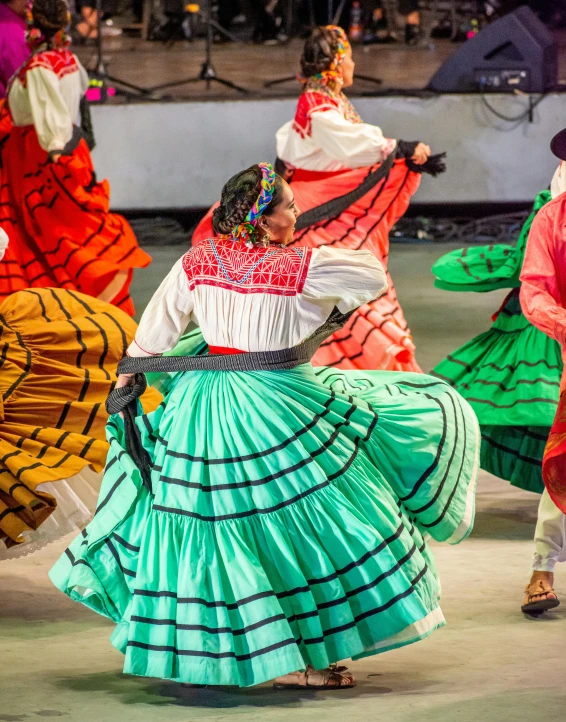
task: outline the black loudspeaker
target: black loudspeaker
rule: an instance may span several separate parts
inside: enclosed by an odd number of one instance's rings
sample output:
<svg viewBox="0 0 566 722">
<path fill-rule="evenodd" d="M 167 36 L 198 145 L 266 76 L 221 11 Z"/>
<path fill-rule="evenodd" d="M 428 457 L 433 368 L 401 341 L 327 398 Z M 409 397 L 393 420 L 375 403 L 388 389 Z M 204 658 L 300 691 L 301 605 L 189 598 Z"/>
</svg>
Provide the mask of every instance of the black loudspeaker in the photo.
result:
<svg viewBox="0 0 566 722">
<path fill-rule="evenodd" d="M 511 92 L 515 90 L 526 92 L 543 93 L 553 89 L 557 85 L 558 73 L 558 58 L 556 41 L 551 33 L 527 6 L 521 6 L 516 10 L 485 27 L 473 38 L 465 42 L 441 67 L 431 79 L 427 88 L 441 93 L 494 92 Z"/>
</svg>

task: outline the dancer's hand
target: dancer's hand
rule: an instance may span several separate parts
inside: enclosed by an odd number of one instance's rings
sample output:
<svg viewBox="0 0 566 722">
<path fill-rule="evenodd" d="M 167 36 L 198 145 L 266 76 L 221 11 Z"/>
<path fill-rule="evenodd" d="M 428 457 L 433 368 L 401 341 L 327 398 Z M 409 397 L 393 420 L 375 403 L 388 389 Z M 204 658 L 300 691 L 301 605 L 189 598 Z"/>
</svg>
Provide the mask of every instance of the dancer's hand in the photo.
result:
<svg viewBox="0 0 566 722">
<path fill-rule="evenodd" d="M 418 165 L 423 165 L 428 159 L 431 154 L 431 147 L 421 142 L 419 142 L 411 159 Z"/>
<path fill-rule="evenodd" d="M 62 153 L 58 152 L 54 153 L 51 153 L 49 157 L 50 161 L 53 163 L 57 163 L 61 157 Z"/>
<path fill-rule="evenodd" d="M 135 374 L 119 374 L 116 386 L 116 388 L 120 388 L 128 386 L 133 386 L 135 382 Z"/>
</svg>

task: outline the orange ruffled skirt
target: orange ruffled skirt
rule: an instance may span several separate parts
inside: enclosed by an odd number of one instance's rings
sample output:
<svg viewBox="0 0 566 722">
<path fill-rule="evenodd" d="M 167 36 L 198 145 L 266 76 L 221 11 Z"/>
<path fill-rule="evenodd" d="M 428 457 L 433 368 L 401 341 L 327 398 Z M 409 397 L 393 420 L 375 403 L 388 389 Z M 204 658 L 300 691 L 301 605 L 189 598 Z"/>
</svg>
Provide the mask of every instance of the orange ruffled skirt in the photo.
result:
<svg viewBox="0 0 566 722">
<path fill-rule="evenodd" d="M 47 153 L 40 147 L 34 126 L 13 127 L 6 108 L 0 105 L 0 225 L 8 234 L 10 242 L 0 266 L 0 300 L 19 290 L 31 287 L 58 287 L 81 292 L 116 305 L 131 316 L 135 313 L 129 290 L 134 268 L 145 267 L 151 262 L 150 256 L 140 249 L 132 229 L 123 217 L 109 212 L 109 183 L 105 180 L 97 183 L 88 145 L 82 138 L 71 155 L 63 155 L 57 163 L 49 163 Z"/>
<path fill-rule="evenodd" d="M 343 328 L 324 343 L 313 358 L 313 365 L 330 366 L 343 369 L 371 369 L 405 371 L 422 371 L 415 359 L 415 347 L 391 278 L 388 272 L 389 290 L 384 296 L 358 309 Z M 334 217 L 297 232 L 295 238 L 296 245 L 313 247 L 328 246 L 340 248 L 369 250 L 380 260 L 387 272 L 389 249 L 389 234 L 392 227 L 407 210 L 410 200 L 420 184 L 420 175 L 409 170 L 404 160 L 397 160 L 387 175 L 359 200 Z M 303 213 L 342 196 L 356 189 L 368 175 L 380 166 L 379 165 L 334 173 L 295 171 L 291 185 L 298 208 Z M 213 235 L 212 224 L 212 213 L 214 206 L 201 221 L 193 234 L 193 243 Z"/>
</svg>

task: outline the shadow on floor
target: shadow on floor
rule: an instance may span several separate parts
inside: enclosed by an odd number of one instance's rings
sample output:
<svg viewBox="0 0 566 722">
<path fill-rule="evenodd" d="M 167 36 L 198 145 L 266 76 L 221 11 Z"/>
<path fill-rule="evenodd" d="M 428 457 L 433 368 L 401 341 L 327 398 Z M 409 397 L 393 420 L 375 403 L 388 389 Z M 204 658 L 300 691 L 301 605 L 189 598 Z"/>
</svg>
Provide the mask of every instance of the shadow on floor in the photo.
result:
<svg viewBox="0 0 566 722">
<path fill-rule="evenodd" d="M 121 704 L 131 705 L 144 704 L 159 706 L 175 705 L 185 707 L 224 709 L 231 709 L 241 707 L 263 708 L 274 707 L 295 707 L 310 702 L 322 702 L 336 698 L 336 692 L 316 690 L 301 690 L 275 691 L 269 684 L 251 688 L 223 687 L 194 687 L 184 686 L 178 683 L 130 676 L 115 672 L 106 672 L 79 676 L 58 678 L 55 683 L 59 688 L 83 693 L 102 692 L 106 694 L 118 696 Z M 359 680 L 356 688 L 338 693 L 341 700 L 378 697 L 392 693 L 393 689 L 366 678 Z M 429 685 L 425 682 L 424 687 Z"/>
</svg>

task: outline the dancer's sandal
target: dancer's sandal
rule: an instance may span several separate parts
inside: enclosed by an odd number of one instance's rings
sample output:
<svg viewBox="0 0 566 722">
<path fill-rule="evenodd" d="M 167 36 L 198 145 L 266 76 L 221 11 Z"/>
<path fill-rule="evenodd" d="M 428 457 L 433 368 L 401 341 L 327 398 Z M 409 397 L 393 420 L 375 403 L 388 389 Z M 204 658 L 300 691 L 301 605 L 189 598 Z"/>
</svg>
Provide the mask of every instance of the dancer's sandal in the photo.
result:
<svg viewBox="0 0 566 722">
<path fill-rule="evenodd" d="M 344 666 L 332 665 L 328 668 L 323 670 L 316 670 L 309 664 L 304 672 L 296 672 L 285 675 L 276 679 L 273 684 L 273 688 L 277 690 L 326 689 L 331 690 L 348 689 L 356 686 L 356 681 L 352 674 L 346 671 L 344 672 L 337 670 L 348 670 Z"/>
<path fill-rule="evenodd" d="M 523 604 L 521 608 L 522 612 L 531 615 L 538 615 L 555 608 L 559 606 L 560 602 L 551 584 L 542 579 L 538 579 L 527 586 L 525 590 L 525 595 Z"/>
</svg>

